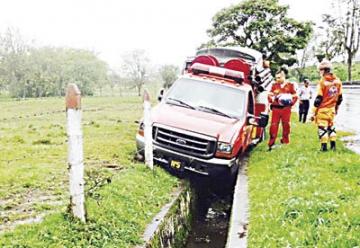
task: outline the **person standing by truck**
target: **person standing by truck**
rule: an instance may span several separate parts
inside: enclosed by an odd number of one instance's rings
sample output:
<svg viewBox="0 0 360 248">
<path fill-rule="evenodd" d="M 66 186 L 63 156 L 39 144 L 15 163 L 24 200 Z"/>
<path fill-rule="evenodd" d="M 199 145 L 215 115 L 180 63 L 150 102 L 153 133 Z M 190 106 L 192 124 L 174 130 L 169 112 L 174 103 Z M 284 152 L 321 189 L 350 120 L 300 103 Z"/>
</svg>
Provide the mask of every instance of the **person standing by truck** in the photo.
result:
<svg viewBox="0 0 360 248">
<path fill-rule="evenodd" d="M 310 99 L 312 99 L 312 91 L 310 87 L 309 86 L 309 81 L 308 79 L 304 79 L 304 85 L 298 90 L 298 94 L 300 99 L 299 106 L 299 122 L 303 122 L 304 123 L 306 122 L 310 104 Z"/>
<path fill-rule="evenodd" d="M 269 151 L 271 151 L 275 143 L 278 132 L 279 124 L 281 120 L 282 126 L 282 135 L 281 144 L 289 144 L 290 140 L 290 126 L 291 108 L 296 102 L 298 97 L 297 96 L 294 84 L 290 82 L 286 81 L 287 68 L 282 68 L 275 74 L 275 80 L 268 95 L 268 100 L 270 104 L 270 108 L 272 112 L 270 131 L 270 138 L 268 143 Z"/>
<path fill-rule="evenodd" d="M 335 151 L 336 147 L 336 132 L 334 124 L 334 119 L 340 105 L 343 99 L 342 94 L 342 82 L 331 72 L 332 68 L 331 62 L 327 60 L 323 60 L 318 67 L 321 78 L 318 84 L 317 89 L 317 95 L 314 102 L 313 115 L 311 119 L 315 121 L 315 122 L 318 127 L 318 134 L 321 145 L 320 151 L 327 151 L 327 145 L 329 139 L 330 141 L 330 149 Z"/>
</svg>

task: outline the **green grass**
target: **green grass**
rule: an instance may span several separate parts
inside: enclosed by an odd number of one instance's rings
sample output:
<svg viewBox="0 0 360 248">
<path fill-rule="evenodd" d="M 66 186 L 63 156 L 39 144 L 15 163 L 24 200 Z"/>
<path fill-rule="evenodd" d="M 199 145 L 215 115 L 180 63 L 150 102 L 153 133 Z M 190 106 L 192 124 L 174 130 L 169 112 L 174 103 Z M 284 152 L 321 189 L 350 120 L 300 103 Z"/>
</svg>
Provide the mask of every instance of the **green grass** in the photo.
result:
<svg viewBox="0 0 360 248">
<path fill-rule="evenodd" d="M 64 103 L 62 98 L 36 99 L 22 101 L 4 100 L 0 101 L 1 114 L 0 121 L 0 225 L 35 216 L 45 212 L 51 212 L 42 223 L 18 226 L 14 231 L 8 231 L 0 235 L 0 247 L 131 247 L 141 242 L 140 238 L 146 225 L 159 210 L 169 199 L 172 189 L 178 185 L 178 180 L 159 169 L 153 174 L 142 165 L 132 161 L 135 149 L 134 138 L 137 127 L 134 121 L 140 119 L 142 112 L 141 100 L 137 97 L 109 98 L 94 97 L 83 99 L 84 148 L 85 156 L 88 224 L 81 224 L 65 213 L 68 196 L 68 180 L 66 158 L 66 141 Z M 311 124 L 300 124 L 294 121 L 292 127 L 292 140 L 290 146 L 283 146 L 268 153 L 265 141 L 252 152 L 249 169 L 250 203 L 250 226 L 249 247 L 352 247 L 360 245 L 360 156 L 348 150 L 339 142 L 337 152 L 320 153 L 316 127 Z"/>
<path fill-rule="evenodd" d="M 249 171 L 250 204 L 249 247 L 359 247 L 360 241 L 360 155 L 354 153 L 343 146 L 342 142 L 338 142 L 338 148 L 336 152 L 319 153 L 319 144 L 315 124 L 303 124 L 296 122 L 294 117 L 292 127 L 291 145 L 282 146 L 268 153 L 266 142 L 259 146 L 251 153 Z"/>
<path fill-rule="evenodd" d="M 88 223 L 84 225 L 70 218 L 66 213 L 66 206 L 68 202 L 68 189 L 67 154 L 64 103 L 63 98 L 33 99 L 21 101 L 7 100 L 0 101 L 1 114 L 0 119 L 0 226 L 35 216 L 45 212 L 51 212 L 42 223 L 19 226 L 13 231 L 7 231 L 0 235 L 0 247 L 130 247 L 141 242 L 141 235 L 152 218 L 169 199 L 172 191 L 179 181 L 157 167 L 154 174 L 143 165 L 133 161 L 135 149 L 135 137 L 137 126 L 134 122 L 142 116 L 142 106 L 141 99 L 137 97 L 91 97 L 83 99 L 84 156 L 85 160 Z"/>
</svg>

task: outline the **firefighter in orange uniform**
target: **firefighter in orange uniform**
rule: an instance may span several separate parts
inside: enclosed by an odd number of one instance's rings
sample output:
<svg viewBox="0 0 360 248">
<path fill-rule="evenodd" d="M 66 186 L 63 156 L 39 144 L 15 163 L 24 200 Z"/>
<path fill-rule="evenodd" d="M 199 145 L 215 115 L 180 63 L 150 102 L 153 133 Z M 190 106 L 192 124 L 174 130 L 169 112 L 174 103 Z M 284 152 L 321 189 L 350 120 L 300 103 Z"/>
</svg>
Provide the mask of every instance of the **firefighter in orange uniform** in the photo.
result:
<svg viewBox="0 0 360 248">
<path fill-rule="evenodd" d="M 297 98 L 295 87 L 293 83 L 286 81 L 287 69 L 283 68 L 276 73 L 275 78 L 276 81 L 273 84 L 269 93 L 268 98 L 272 112 L 271 124 L 270 129 L 270 138 L 268 144 L 270 152 L 275 143 L 278 131 L 280 120 L 282 123 L 282 130 L 283 130 L 281 142 L 283 144 L 288 144 L 290 141 L 289 137 L 290 133 L 290 127 L 291 107 L 296 103 L 298 96 Z"/>
<path fill-rule="evenodd" d="M 334 151 L 336 148 L 336 133 L 334 123 L 334 118 L 343 99 L 342 96 L 342 82 L 331 72 L 332 66 L 329 60 L 323 60 L 318 67 L 321 78 L 318 84 L 317 89 L 317 96 L 314 102 L 314 104 L 312 120 L 314 120 L 318 127 L 318 132 L 319 138 L 321 145 L 321 151 L 327 151 L 327 145 L 329 139 L 330 141 L 330 148 Z"/>
</svg>

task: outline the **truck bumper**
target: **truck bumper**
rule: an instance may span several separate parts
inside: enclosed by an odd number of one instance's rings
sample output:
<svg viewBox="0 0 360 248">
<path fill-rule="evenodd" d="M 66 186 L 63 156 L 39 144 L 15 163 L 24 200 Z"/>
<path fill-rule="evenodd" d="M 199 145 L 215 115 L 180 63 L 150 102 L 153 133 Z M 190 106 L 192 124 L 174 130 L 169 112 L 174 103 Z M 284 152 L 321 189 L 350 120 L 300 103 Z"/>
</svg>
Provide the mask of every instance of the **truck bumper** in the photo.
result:
<svg viewBox="0 0 360 248">
<path fill-rule="evenodd" d="M 182 163 L 182 167 L 178 171 L 182 172 L 187 171 L 207 176 L 216 176 L 222 173 L 230 172 L 235 172 L 237 168 L 236 166 L 236 158 L 228 159 L 213 158 L 209 159 L 203 159 L 184 154 L 168 149 L 158 146 L 154 143 L 153 150 L 154 163 L 159 164 L 166 167 L 174 170 L 170 165 L 172 160 L 180 161 Z M 137 147 L 138 155 L 144 156 L 144 137 L 138 134 L 136 136 L 136 143 Z"/>
</svg>

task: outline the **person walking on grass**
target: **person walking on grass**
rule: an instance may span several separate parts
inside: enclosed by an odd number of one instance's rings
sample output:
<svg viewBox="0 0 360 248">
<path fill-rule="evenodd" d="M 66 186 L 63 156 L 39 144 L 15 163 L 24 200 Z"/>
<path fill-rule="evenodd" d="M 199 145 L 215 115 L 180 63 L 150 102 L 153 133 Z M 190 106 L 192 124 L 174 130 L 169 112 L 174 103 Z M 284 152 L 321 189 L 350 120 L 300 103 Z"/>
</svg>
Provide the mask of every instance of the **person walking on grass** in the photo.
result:
<svg viewBox="0 0 360 248">
<path fill-rule="evenodd" d="M 272 85 L 271 89 L 268 95 L 268 100 L 270 104 L 270 108 L 272 112 L 270 131 L 270 138 L 268 143 L 269 151 L 271 151 L 275 143 L 278 132 L 279 124 L 281 120 L 282 126 L 282 135 L 281 144 L 289 144 L 290 140 L 290 126 L 291 108 L 296 102 L 298 97 L 297 96 L 294 84 L 290 82 L 286 81 L 287 68 L 282 68 L 276 73 L 275 77 L 275 81 Z"/>
<path fill-rule="evenodd" d="M 315 122 L 318 127 L 318 134 L 321 145 L 320 151 L 327 151 L 327 145 L 329 139 L 330 141 L 330 149 L 335 151 L 336 147 L 336 132 L 334 124 L 334 119 L 340 105 L 343 99 L 342 94 L 342 82 L 331 72 L 332 68 L 331 62 L 327 60 L 323 60 L 318 67 L 321 78 L 317 86 L 317 95 L 314 102 L 313 113 L 312 118 Z"/>
<path fill-rule="evenodd" d="M 300 99 L 299 106 L 299 122 L 303 122 L 304 123 L 306 122 L 310 104 L 310 99 L 312 99 L 312 91 L 310 87 L 309 86 L 309 81 L 308 79 L 304 79 L 304 85 L 298 90 L 298 94 Z"/>
</svg>

